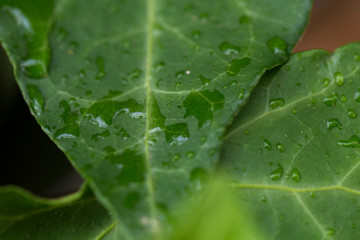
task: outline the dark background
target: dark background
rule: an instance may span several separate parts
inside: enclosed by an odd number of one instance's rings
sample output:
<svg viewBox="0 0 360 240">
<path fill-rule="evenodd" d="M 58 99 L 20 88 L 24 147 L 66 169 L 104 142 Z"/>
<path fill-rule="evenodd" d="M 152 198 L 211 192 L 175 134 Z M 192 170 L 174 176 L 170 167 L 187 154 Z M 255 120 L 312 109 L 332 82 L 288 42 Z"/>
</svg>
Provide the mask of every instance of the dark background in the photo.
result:
<svg viewBox="0 0 360 240">
<path fill-rule="evenodd" d="M 82 183 L 82 179 L 72 167 L 64 155 L 46 135 L 37 124 L 35 120 L 30 114 L 29 110 L 22 97 L 13 77 L 11 66 L 4 51 L 0 47 L 0 135 L 1 139 L 0 148 L 0 185 L 5 185 L 12 184 L 19 185 L 39 195 L 47 197 L 56 197 L 68 194 L 77 190 Z M 295 48 L 294 52 L 317 48 L 322 48 L 331 51 L 342 45 L 355 41 L 360 40 L 360 0 L 316 0 L 309 26 L 304 35 Z"/>
</svg>

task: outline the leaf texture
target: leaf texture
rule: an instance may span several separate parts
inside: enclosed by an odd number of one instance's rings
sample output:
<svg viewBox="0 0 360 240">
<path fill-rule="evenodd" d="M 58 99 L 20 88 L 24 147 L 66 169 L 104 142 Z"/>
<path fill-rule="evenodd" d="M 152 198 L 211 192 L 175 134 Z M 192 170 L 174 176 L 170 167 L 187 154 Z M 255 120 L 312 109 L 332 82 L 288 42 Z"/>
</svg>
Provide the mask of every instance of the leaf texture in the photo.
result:
<svg viewBox="0 0 360 240">
<path fill-rule="evenodd" d="M 221 165 L 232 177 L 232 186 L 240 195 L 267 234 L 266 239 L 359 239 L 359 220 L 360 188 L 359 181 L 360 167 L 359 154 L 360 140 L 359 136 L 360 92 L 360 43 L 354 43 L 337 49 L 332 55 L 324 50 L 314 50 L 296 54 L 282 67 L 274 70 L 265 76 L 254 91 L 248 103 L 226 133 L 222 155 Z"/>
<path fill-rule="evenodd" d="M 311 0 L 277 1 L 244 0 L 232 1 L 178 1 L 172 0 L 122 1 L 73 1 L 67 0 L 51 1 L 37 0 L 33 2 L 2 0 L 0 6 L 0 39 L 11 58 L 20 87 L 32 112 L 42 127 L 64 152 L 88 182 L 101 202 L 112 212 L 127 234 L 138 239 L 148 232 L 157 233 L 167 218 L 166 213 L 175 204 L 186 197 L 192 191 L 201 189 L 201 181 L 212 172 L 219 156 L 219 147 L 224 129 L 232 117 L 245 102 L 251 91 L 265 71 L 283 63 L 302 32 L 306 23 L 311 5 Z"/>
</svg>

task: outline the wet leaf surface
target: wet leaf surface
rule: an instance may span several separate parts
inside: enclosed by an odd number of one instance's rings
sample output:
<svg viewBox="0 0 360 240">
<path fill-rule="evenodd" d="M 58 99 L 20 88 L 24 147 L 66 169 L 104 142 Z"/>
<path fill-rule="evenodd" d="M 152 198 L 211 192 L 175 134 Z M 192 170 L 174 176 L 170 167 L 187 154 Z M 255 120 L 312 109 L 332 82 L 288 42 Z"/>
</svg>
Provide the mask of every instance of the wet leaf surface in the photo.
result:
<svg viewBox="0 0 360 240">
<path fill-rule="evenodd" d="M 322 50 L 315 50 L 295 54 L 285 65 L 266 74 L 254 91 L 248 103 L 235 120 L 227 132 L 221 157 L 221 165 L 232 177 L 232 186 L 239 194 L 243 203 L 247 205 L 270 238 L 278 239 L 357 239 L 359 235 L 360 184 L 359 179 L 360 170 L 359 151 L 360 144 L 359 131 L 360 121 L 359 115 L 360 59 L 360 43 L 354 43 L 340 48 L 332 54 Z M 272 104 L 279 101 L 282 104 Z"/>
<path fill-rule="evenodd" d="M 149 232 L 157 233 L 166 219 L 166 213 L 175 204 L 186 197 L 189 192 L 201 189 L 203 179 L 212 172 L 219 156 L 220 139 L 225 127 L 247 99 L 251 91 L 265 71 L 283 63 L 302 32 L 307 20 L 312 1 L 220 1 L 203 2 L 154 0 L 142 1 L 50 1 L 36 0 L 30 4 L 23 1 L 2 1 L 0 16 L 0 39 L 11 59 L 19 85 L 32 112 L 44 130 L 60 147 L 88 182 L 101 202 L 114 214 L 128 236 L 140 236 Z"/>
</svg>

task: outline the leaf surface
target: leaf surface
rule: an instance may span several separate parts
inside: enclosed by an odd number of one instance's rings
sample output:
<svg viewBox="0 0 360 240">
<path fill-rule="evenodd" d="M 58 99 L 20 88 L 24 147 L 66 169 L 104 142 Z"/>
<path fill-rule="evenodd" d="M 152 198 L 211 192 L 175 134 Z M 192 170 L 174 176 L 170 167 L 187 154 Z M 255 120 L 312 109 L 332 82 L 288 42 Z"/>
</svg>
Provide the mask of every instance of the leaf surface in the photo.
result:
<svg viewBox="0 0 360 240">
<path fill-rule="evenodd" d="M 114 226 L 113 220 L 108 211 L 99 203 L 90 191 L 84 189 L 75 194 L 66 197 L 61 199 L 53 200 L 41 199 L 19 188 L 10 186 L 1 188 L 0 193 L 0 238 L 5 240 L 32 239 L 37 240 L 44 239 L 67 239 L 71 240 L 92 239 L 99 239 L 110 231 L 115 237 L 111 239 L 122 236 L 120 232 L 111 231 Z"/>
<path fill-rule="evenodd" d="M 251 212 L 257 217 L 257 221 L 267 233 L 267 239 L 355 239 L 359 238 L 360 174 L 360 141 L 359 137 L 360 115 L 360 43 L 354 43 L 340 48 L 332 54 L 322 50 L 314 50 L 296 54 L 283 66 L 267 74 L 253 92 L 248 103 L 227 132 L 223 146 L 221 166 L 232 176 L 232 185 L 248 205 Z"/>
<path fill-rule="evenodd" d="M 4 1 L 0 1 L 0 38 L 12 61 L 19 84 L 30 109 L 42 127 L 64 152 L 89 183 L 101 201 L 125 227 L 129 235 L 140 236 L 142 231 L 157 233 L 165 219 L 164 213 L 190 192 L 201 187 L 201 179 L 212 171 L 218 159 L 220 140 L 225 127 L 248 97 L 250 92 L 265 71 L 284 62 L 305 26 L 311 5 L 311 0 L 277 1 L 244 0 L 234 1 L 171 1 L 159 0 L 137 1 L 51 1 L 37 0 L 31 4 L 25 1 Z"/>
</svg>

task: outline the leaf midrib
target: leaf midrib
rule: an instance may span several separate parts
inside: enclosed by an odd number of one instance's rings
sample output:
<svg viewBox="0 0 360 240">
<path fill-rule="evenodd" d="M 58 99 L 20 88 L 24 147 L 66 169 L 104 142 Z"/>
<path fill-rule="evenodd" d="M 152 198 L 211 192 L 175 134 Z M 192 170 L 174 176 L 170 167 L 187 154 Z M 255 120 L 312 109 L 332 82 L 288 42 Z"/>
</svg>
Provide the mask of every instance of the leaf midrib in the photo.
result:
<svg viewBox="0 0 360 240">
<path fill-rule="evenodd" d="M 151 91 L 152 91 L 150 86 L 151 76 L 152 57 L 153 51 L 153 33 L 155 18 L 155 8 L 156 0 L 147 0 L 147 16 L 146 39 L 146 43 L 145 47 L 146 51 L 145 72 L 145 77 L 146 95 L 147 93 L 146 102 L 146 117 L 145 147 L 145 161 L 147 173 L 146 182 L 148 188 L 149 198 L 150 215 L 152 219 L 155 219 L 157 210 L 156 211 L 154 192 L 154 186 L 152 176 L 150 155 L 149 148 L 149 143 L 150 119 L 151 97 Z"/>
</svg>

